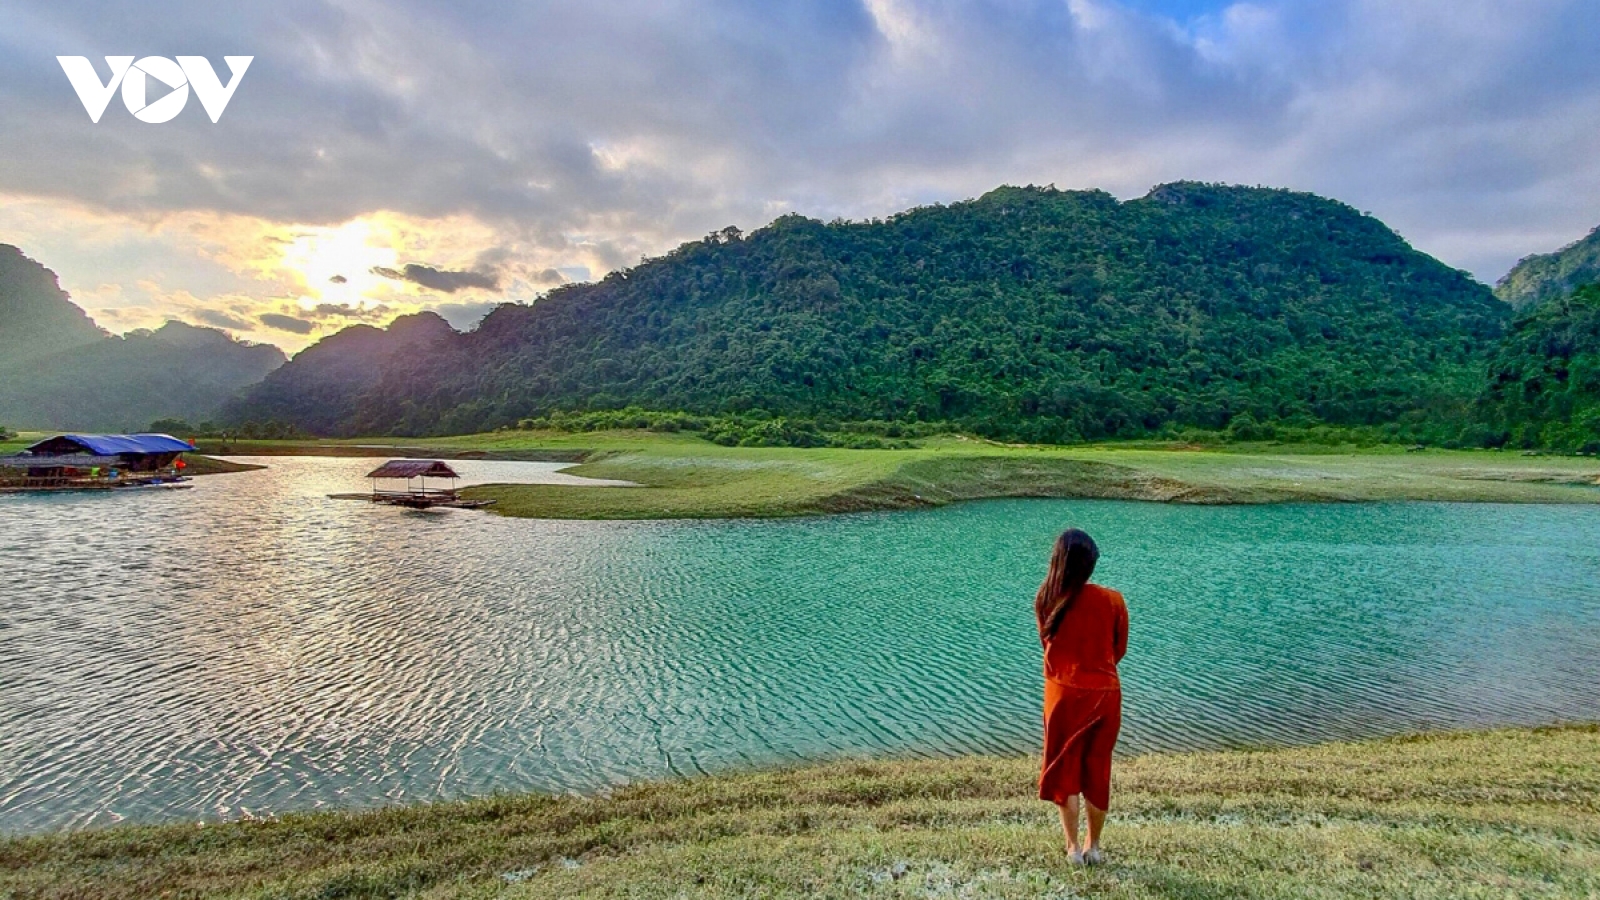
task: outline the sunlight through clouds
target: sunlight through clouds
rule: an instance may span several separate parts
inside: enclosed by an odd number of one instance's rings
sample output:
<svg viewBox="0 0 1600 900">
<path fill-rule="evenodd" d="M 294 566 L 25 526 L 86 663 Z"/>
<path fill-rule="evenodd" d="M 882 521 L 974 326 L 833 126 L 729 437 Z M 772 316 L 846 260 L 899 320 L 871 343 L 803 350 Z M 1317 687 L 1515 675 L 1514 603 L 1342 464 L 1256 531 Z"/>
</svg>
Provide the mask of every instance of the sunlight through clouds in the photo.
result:
<svg viewBox="0 0 1600 900">
<path fill-rule="evenodd" d="M 354 220 L 332 228 L 309 229 L 294 236 L 283 245 L 279 262 L 301 285 L 300 303 L 308 310 L 322 302 L 361 307 L 377 304 L 379 292 L 390 286 L 372 270 L 380 267 L 395 268 L 400 255 L 391 243 L 375 241 L 374 226 L 371 220 Z"/>
<path fill-rule="evenodd" d="M 292 352 L 352 323 L 385 324 L 393 317 L 426 309 L 439 309 L 459 327 L 471 327 L 477 318 L 500 302 L 531 302 L 550 288 L 605 266 L 580 235 L 560 257 L 544 253 L 467 215 L 428 220 L 383 210 L 333 225 L 285 224 L 252 217 L 199 211 L 133 216 L 29 198 L 0 196 L 0 232 L 57 272 L 65 289 L 104 327 L 114 332 L 160 327 L 168 318 L 223 329 L 243 339 L 274 343 Z M 403 277 L 407 267 L 423 267 L 437 277 L 467 273 L 497 286 L 439 290 Z M 79 273 L 100 266 L 122 271 L 127 282 L 80 281 Z"/>
</svg>

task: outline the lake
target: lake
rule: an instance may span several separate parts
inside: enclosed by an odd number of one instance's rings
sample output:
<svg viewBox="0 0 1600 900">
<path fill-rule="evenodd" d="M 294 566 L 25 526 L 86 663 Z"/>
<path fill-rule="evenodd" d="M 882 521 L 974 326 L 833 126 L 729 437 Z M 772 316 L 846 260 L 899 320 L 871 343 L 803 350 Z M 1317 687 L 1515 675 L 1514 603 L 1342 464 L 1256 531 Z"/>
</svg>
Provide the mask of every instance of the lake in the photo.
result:
<svg viewBox="0 0 1600 900">
<path fill-rule="evenodd" d="M 196 479 L 192 491 L 0 496 L 0 830 L 11 832 L 141 821 L 185 820 L 438 799 L 503 791 L 591 791 L 631 780 L 842 756 L 1034 752 L 1039 738 L 1039 654 L 1030 605 L 1054 535 L 1069 523 L 1091 530 L 1104 552 L 1096 580 L 1124 591 L 1132 614 L 1123 752 L 1299 743 L 1425 729 L 1600 719 L 1600 507 L 1408 504 L 1205 507 L 1085 501 L 990 501 L 922 511 L 774 521 L 602 522 L 515 520 L 472 511 L 409 511 L 324 496 L 363 488 L 372 459 L 270 458 L 268 470 Z M 464 461 L 472 480 L 540 480 L 557 465 Z"/>
</svg>

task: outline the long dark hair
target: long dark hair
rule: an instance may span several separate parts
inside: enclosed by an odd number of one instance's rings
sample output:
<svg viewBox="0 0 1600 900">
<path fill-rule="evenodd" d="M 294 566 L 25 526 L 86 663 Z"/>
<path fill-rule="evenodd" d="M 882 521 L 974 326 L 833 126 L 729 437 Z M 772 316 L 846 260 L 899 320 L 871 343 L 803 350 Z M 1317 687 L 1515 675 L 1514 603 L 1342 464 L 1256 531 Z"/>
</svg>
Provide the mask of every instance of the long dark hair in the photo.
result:
<svg viewBox="0 0 1600 900">
<path fill-rule="evenodd" d="M 1068 528 L 1056 540 L 1050 560 L 1048 572 L 1036 594 L 1035 603 L 1042 642 L 1053 638 L 1067 612 L 1071 609 L 1093 572 L 1098 559 L 1098 547 L 1087 533 L 1077 528 Z"/>
</svg>

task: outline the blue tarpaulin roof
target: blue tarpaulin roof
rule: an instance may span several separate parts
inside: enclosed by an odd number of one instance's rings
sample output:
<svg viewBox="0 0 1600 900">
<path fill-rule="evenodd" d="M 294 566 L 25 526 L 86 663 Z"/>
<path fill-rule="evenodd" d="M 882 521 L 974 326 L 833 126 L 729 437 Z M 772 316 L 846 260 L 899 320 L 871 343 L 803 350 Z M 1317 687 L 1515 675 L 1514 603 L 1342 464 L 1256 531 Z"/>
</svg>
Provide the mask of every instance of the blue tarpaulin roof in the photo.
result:
<svg viewBox="0 0 1600 900">
<path fill-rule="evenodd" d="M 75 434 L 60 435 L 40 442 L 28 448 L 31 452 L 64 440 L 77 445 L 95 456 L 116 456 L 122 454 L 154 454 L 192 451 L 192 447 L 186 442 L 165 434 L 142 433 L 129 435 Z"/>
<path fill-rule="evenodd" d="M 0 456 L 0 468 L 9 469 L 28 468 L 39 468 L 43 469 L 73 467 L 71 468 L 116 467 L 124 464 L 121 457 L 104 457 L 79 454 L 57 456 L 36 456 L 24 455 Z"/>
</svg>

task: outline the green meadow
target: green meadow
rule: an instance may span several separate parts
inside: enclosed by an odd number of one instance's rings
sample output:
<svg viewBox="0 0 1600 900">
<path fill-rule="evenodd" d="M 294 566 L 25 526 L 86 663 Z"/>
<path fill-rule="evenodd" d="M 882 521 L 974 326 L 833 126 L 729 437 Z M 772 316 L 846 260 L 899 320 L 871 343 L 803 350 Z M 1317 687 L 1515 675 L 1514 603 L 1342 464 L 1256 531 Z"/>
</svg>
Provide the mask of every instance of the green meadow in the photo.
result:
<svg viewBox="0 0 1600 900">
<path fill-rule="evenodd" d="M 1062 852 L 1054 808 L 1034 799 L 1035 759 L 983 757 L 911 761 L 835 761 L 803 767 L 644 783 L 592 797 L 518 795 L 377 810 L 296 814 L 263 820 L 118 827 L 0 840 L 0 897 L 59 900 L 165 897 L 290 898 L 686 897 L 941 898 L 1431 898 L 1592 897 L 1600 893 L 1600 726 L 1431 735 L 1299 748 L 1141 756 L 1118 763 L 1105 866 L 1072 867 Z"/>
<path fill-rule="evenodd" d="M 0 455 L 12 454 L 22 450 L 31 443 L 38 440 L 46 435 L 38 433 L 25 432 L 18 434 L 13 434 L 0 440 Z"/>
</svg>

